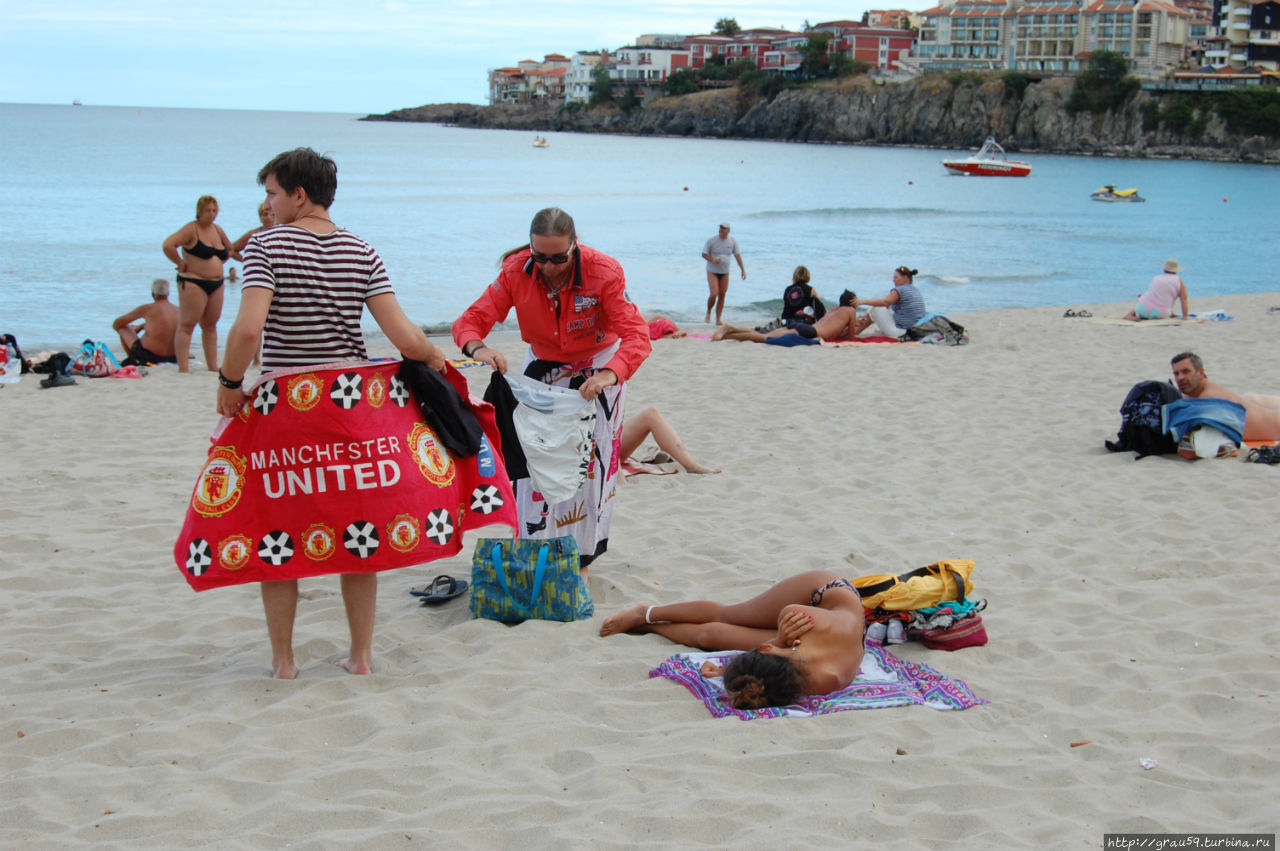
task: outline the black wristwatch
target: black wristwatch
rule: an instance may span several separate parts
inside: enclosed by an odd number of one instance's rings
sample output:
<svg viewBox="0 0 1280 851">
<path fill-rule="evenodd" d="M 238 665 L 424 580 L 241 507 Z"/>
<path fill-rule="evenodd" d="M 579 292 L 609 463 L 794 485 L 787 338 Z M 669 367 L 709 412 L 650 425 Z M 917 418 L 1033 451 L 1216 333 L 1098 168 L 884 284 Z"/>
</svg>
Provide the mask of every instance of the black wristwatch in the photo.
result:
<svg viewBox="0 0 1280 851">
<path fill-rule="evenodd" d="M 243 379 L 234 381 L 228 379 L 219 369 L 218 374 L 218 379 L 221 385 L 229 389 L 238 389 L 242 387 Z"/>
</svg>

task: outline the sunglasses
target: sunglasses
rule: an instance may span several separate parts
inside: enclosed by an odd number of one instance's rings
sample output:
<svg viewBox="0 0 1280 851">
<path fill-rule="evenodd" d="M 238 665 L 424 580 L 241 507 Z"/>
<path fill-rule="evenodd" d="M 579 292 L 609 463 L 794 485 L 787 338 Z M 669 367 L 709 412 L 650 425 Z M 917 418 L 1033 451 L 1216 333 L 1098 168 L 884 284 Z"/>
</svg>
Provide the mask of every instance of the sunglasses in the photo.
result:
<svg viewBox="0 0 1280 851">
<path fill-rule="evenodd" d="M 556 265 L 560 265 L 569 261 L 576 246 L 572 246 L 569 250 L 560 254 L 550 255 L 542 254 L 531 249 L 531 257 L 534 263 L 540 265 L 548 263 Z"/>
</svg>

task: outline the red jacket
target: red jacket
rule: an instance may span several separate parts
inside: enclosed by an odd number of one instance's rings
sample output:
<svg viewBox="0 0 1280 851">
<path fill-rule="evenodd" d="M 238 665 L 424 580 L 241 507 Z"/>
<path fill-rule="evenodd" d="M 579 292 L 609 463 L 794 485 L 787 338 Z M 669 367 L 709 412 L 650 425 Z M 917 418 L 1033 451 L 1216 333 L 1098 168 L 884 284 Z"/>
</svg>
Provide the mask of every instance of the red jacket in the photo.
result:
<svg viewBox="0 0 1280 851">
<path fill-rule="evenodd" d="M 628 380 L 651 352 L 648 327 L 637 308 L 627 297 L 623 269 L 615 259 L 579 243 L 577 250 L 578 257 L 571 280 L 555 297 L 549 297 L 538 266 L 531 263 L 531 252 L 527 247 L 505 259 L 498 277 L 452 325 L 453 340 L 460 347 L 473 340 L 483 340 L 496 323 L 503 322 L 514 306 L 522 339 L 528 342 L 536 358 L 566 363 L 587 359 L 621 339 L 621 346 L 605 367 L 617 374 L 619 383 Z"/>
</svg>

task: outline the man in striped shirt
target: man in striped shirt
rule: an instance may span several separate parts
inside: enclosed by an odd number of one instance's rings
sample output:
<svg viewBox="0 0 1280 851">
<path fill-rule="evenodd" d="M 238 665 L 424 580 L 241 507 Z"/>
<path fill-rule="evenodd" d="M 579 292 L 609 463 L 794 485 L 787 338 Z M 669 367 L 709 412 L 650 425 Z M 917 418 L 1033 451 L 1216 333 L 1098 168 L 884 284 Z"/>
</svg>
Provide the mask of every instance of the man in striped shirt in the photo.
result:
<svg viewBox="0 0 1280 851">
<path fill-rule="evenodd" d="M 244 250 L 244 280 L 239 313 L 228 335 L 219 378 L 217 409 L 223 416 L 234 416 L 250 399 L 242 390 L 243 377 L 262 339 L 264 370 L 368 359 L 359 320 L 366 305 L 389 341 L 407 358 L 418 360 L 443 373 L 446 357 L 402 311 L 378 254 L 362 239 L 334 225 L 328 212 L 337 189 L 335 161 L 306 147 L 280 154 L 259 171 L 258 182 L 263 185 L 277 225 L 254 234 Z M 352 639 L 349 655 L 339 665 L 353 674 L 369 674 L 377 588 L 377 573 L 342 574 L 341 583 Z M 298 596 L 297 580 L 261 583 L 276 678 L 293 678 L 298 674 L 291 643 Z"/>
</svg>

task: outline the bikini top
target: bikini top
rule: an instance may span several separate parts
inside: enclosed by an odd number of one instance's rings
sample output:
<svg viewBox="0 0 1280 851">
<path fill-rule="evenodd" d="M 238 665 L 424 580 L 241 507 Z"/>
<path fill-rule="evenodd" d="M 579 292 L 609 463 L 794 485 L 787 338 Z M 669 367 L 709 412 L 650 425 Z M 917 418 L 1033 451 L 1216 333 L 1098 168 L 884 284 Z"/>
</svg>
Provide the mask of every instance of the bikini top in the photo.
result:
<svg viewBox="0 0 1280 851">
<path fill-rule="evenodd" d="M 216 256 L 222 261 L 226 261 L 229 256 L 229 250 L 225 247 L 217 249 L 203 243 L 197 235 L 197 240 L 194 246 L 189 248 L 184 247 L 185 253 L 201 259 L 210 259 Z"/>
</svg>

